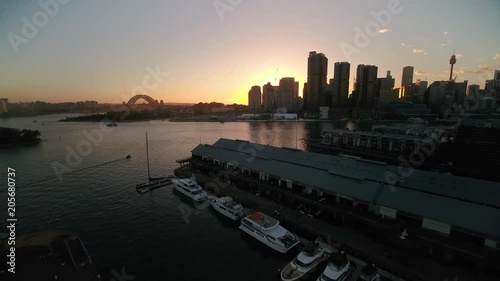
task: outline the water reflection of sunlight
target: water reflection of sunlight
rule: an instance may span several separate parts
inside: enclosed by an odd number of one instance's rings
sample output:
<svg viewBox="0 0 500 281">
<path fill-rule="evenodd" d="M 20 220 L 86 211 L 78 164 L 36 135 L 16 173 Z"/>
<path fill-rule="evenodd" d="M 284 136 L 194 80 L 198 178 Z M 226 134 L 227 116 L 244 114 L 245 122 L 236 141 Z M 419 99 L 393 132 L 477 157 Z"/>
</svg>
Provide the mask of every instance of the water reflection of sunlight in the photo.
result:
<svg viewBox="0 0 500 281">
<path fill-rule="evenodd" d="M 306 149 L 306 128 L 303 122 L 248 122 L 248 141 L 261 144 L 282 147 L 286 147 L 302 149 Z"/>
</svg>

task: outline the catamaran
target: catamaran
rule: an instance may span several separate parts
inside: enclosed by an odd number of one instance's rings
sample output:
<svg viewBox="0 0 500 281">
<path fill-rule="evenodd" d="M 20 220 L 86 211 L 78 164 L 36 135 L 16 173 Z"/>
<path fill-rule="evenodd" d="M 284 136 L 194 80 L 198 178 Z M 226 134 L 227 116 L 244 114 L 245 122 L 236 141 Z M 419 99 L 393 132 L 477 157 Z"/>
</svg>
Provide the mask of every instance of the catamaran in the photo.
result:
<svg viewBox="0 0 500 281">
<path fill-rule="evenodd" d="M 147 158 L 148 178 L 148 182 L 139 184 L 136 185 L 136 191 L 141 194 L 145 193 L 157 188 L 171 184 L 172 184 L 171 176 L 154 178 L 150 176 L 149 156 L 148 147 L 148 143 L 147 132 L 146 134 L 146 148 Z"/>
</svg>

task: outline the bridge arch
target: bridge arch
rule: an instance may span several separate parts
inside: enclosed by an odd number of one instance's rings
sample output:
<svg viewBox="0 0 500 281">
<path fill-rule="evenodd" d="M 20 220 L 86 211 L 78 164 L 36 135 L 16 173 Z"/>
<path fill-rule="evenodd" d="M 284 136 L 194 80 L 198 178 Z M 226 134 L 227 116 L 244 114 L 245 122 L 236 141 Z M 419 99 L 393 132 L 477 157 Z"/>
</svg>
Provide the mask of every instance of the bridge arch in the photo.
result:
<svg viewBox="0 0 500 281">
<path fill-rule="evenodd" d="M 151 97 L 147 95 L 135 95 L 126 103 L 129 105 L 134 105 L 139 99 L 143 99 L 151 105 L 155 107 L 156 109 L 159 105 L 159 104 L 156 100 Z"/>
</svg>

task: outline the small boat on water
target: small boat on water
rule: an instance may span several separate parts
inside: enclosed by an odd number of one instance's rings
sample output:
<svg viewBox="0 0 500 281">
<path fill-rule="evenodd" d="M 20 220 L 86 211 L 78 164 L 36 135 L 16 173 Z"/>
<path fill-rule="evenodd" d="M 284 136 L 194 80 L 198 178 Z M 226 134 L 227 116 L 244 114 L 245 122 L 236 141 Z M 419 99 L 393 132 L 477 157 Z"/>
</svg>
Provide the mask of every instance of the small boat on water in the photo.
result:
<svg viewBox="0 0 500 281">
<path fill-rule="evenodd" d="M 173 178 L 171 180 L 174 185 L 176 190 L 195 201 L 198 202 L 204 201 L 208 199 L 208 196 L 206 192 L 197 184 L 196 179 L 193 174 L 193 176 L 189 179 Z"/>
<path fill-rule="evenodd" d="M 330 253 L 331 252 L 320 246 L 318 242 L 314 242 L 307 244 L 304 248 L 290 263 L 285 266 L 281 272 L 281 279 L 284 281 L 290 281 L 297 280 L 303 277 L 308 273 L 313 272 L 317 268 L 320 263 L 324 261 L 330 256 Z"/>
<path fill-rule="evenodd" d="M 117 125 L 117 124 L 113 122 L 106 123 L 106 126 L 109 127 L 116 127 Z"/>
<path fill-rule="evenodd" d="M 223 197 L 219 198 L 215 197 L 209 197 L 209 201 L 211 205 L 215 210 L 229 218 L 236 221 L 240 219 L 244 216 L 243 210 L 243 206 L 240 204 L 235 203 L 231 197 Z"/>
<path fill-rule="evenodd" d="M 316 281 L 342 281 L 346 280 L 349 276 L 352 270 L 351 263 L 344 252 L 340 252 L 338 253 L 332 253 L 330 256 L 329 262 L 327 266 L 321 275 Z"/>
<path fill-rule="evenodd" d="M 260 212 L 255 212 L 242 219 L 239 229 L 260 241 L 261 242 L 275 250 L 281 253 L 286 253 L 293 247 L 297 245 L 299 241 L 297 237 L 279 224 L 279 221 L 271 217 Z"/>
<path fill-rule="evenodd" d="M 136 184 L 136 191 L 141 194 L 152 191 L 154 189 L 171 184 L 172 184 L 172 176 L 160 177 L 155 178 L 151 177 L 150 172 L 149 161 L 148 142 L 147 133 L 146 135 L 146 148 L 147 160 L 148 178 L 148 182 L 143 183 L 139 184 Z"/>
</svg>

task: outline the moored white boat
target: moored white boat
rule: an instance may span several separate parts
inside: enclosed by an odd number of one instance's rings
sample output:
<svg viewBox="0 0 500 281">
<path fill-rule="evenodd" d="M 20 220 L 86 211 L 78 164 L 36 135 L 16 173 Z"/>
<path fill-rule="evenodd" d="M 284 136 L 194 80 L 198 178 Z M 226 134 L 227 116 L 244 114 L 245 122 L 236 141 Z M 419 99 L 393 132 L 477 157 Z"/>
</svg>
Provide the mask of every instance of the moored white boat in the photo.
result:
<svg viewBox="0 0 500 281">
<path fill-rule="evenodd" d="M 343 281 L 347 279 L 350 274 L 352 270 L 351 263 L 343 251 L 339 253 L 332 253 L 330 256 L 329 262 L 327 266 L 321 275 L 316 281 Z"/>
<path fill-rule="evenodd" d="M 209 200 L 210 203 L 213 208 L 220 213 L 233 220 L 237 220 L 241 219 L 244 215 L 243 210 L 243 206 L 240 204 L 235 203 L 231 197 L 223 197 L 219 198 L 215 197 L 210 197 Z"/>
<path fill-rule="evenodd" d="M 198 202 L 202 201 L 207 200 L 208 197 L 206 192 L 198 185 L 194 176 L 189 179 L 173 178 L 171 180 L 174 185 L 176 190 L 185 195 L 193 200 Z"/>
<path fill-rule="evenodd" d="M 324 248 L 320 246 L 318 242 L 314 242 L 306 245 L 304 248 L 290 263 L 285 266 L 281 272 L 281 279 L 284 281 L 290 281 L 297 280 L 305 276 L 307 273 L 312 272 L 317 268 L 319 264 L 325 260 L 330 256 L 330 252 Z"/>
<path fill-rule="evenodd" d="M 293 247 L 297 245 L 299 242 L 298 238 L 283 227 L 279 225 L 279 221 L 271 217 L 260 212 L 256 212 L 247 216 L 241 220 L 241 224 L 239 228 L 241 230 L 280 253 L 285 253 Z"/>
</svg>

